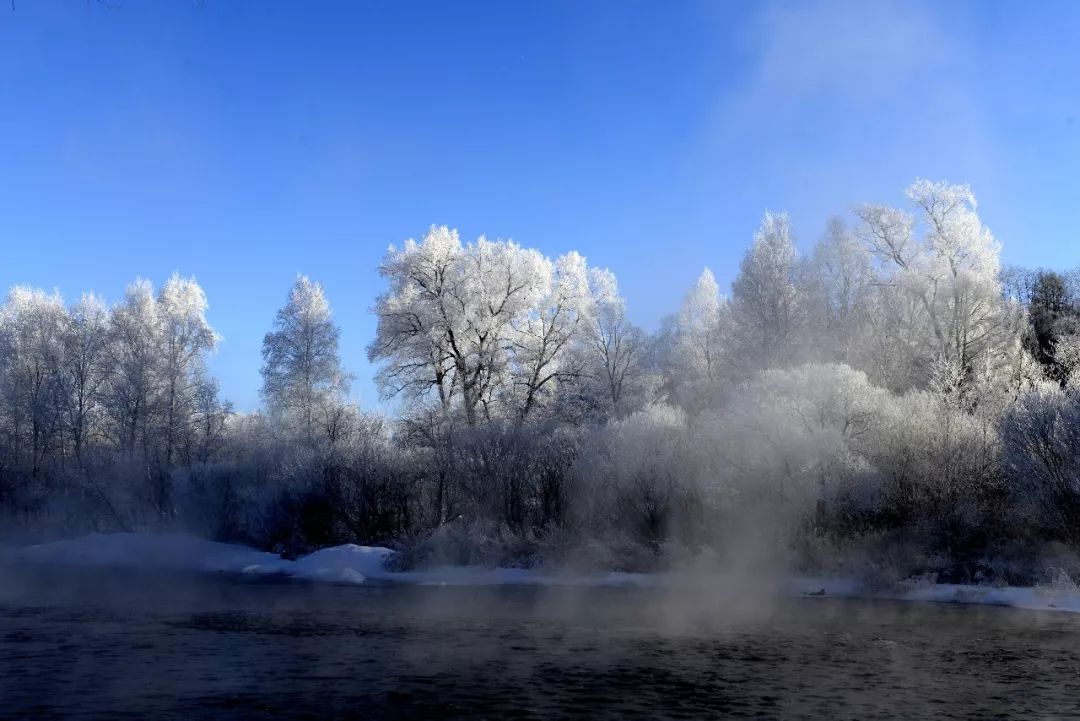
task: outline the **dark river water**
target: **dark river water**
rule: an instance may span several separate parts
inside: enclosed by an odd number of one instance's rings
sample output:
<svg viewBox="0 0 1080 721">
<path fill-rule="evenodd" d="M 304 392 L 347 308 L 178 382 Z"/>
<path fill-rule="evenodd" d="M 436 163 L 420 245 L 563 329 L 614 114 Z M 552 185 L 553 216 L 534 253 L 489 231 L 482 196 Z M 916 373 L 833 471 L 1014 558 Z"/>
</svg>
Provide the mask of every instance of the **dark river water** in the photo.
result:
<svg viewBox="0 0 1080 721">
<path fill-rule="evenodd" d="M 842 601 L 817 598 L 716 600 L 704 589 L 572 589 L 375 586 L 349 587 L 136 571 L 0 568 L 0 718 L 519 718 L 1025 718 L 1080 718 L 1080 616 L 991 608 Z"/>
</svg>

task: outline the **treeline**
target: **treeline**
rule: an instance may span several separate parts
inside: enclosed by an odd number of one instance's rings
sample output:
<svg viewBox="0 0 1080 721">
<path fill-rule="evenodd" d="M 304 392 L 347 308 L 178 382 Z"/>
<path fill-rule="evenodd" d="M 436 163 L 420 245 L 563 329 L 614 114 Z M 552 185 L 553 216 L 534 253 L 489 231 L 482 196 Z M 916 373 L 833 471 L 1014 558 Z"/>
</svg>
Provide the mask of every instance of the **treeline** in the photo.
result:
<svg viewBox="0 0 1080 721">
<path fill-rule="evenodd" d="M 689 557 L 755 554 L 817 568 L 844 565 L 886 577 L 925 573 L 951 579 L 1032 580 L 1046 561 L 1080 545 L 1080 274 L 999 268 L 999 246 L 980 220 L 968 187 L 918 181 L 907 190 L 908 206 L 864 205 L 830 223 L 809 254 L 799 256 L 786 215 L 766 213 L 726 298 L 707 268 L 655 334 L 630 323 L 615 277 L 572 252 L 555 260 L 506 240 L 462 242 L 455 231 L 439 227 L 388 252 L 380 268 L 388 289 L 376 299 L 377 334 L 368 348 L 384 395 L 401 400 L 396 418 L 364 412 L 351 402 L 330 307 L 319 284 L 299 277 L 263 342 L 263 412 L 236 415 L 222 400 L 204 365 L 218 338 L 205 318 L 206 299 L 194 280 L 174 276 L 157 292 L 140 280 L 112 308 L 91 295 L 68 307 L 56 294 L 15 287 L 0 311 L 0 507 L 13 533 L 180 527 L 290 553 L 342 542 L 395 544 L 401 563 L 555 563 L 610 568 L 650 568 Z"/>
</svg>

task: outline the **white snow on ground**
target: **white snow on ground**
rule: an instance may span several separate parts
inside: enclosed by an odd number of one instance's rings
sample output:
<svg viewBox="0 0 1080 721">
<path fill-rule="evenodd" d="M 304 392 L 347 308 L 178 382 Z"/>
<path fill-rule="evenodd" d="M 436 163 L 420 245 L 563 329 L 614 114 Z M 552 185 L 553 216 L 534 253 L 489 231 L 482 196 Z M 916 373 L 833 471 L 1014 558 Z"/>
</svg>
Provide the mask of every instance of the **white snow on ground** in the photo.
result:
<svg viewBox="0 0 1080 721">
<path fill-rule="evenodd" d="M 389 549 L 381 547 L 371 547 L 348 544 L 320 550 L 291 562 L 278 559 L 283 571 L 290 576 L 307 580 L 346 583 L 363 583 L 369 578 L 377 578 L 389 573 L 384 566 L 385 561 L 393 552 Z"/>
<path fill-rule="evenodd" d="M 603 586 L 641 586 L 656 585 L 659 577 L 646 574 L 613 572 L 587 575 L 573 574 L 547 574 L 537 570 L 514 568 L 490 568 L 475 566 L 445 567 L 406 572 L 391 573 L 381 577 L 387 580 L 415 583 L 422 585 L 457 586 L 470 585 L 551 585 L 596 587 Z"/>
<path fill-rule="evenodd" d="M 472 566 L 435 568 L 422 571 L 397 572 L 386 569 L 385 561 L 393 554 L 392 549 L 349 544 L 323 549 L 295 560 L 284 559 L 277 555 L 240 545 L 215 542 L 184 534 L 96 533 L 78 538 L 19 548 L 0 548 L 0 559 L 24 562 L 66 565 L 166 569 L 234 573 L 252 575 L 283 575 L 304 580 L 354 584 L 362 584 L 369 580 L 404 582 L 428 585 L 617 585 L 651 583 L 650 577 L 640 574 L 613 573 L 583 576 L 555 576 L 524 569 L 490 568 Z"/>
<path fill-rule="evenodd" d="M 246 566 L 279 564 L 283 561 L 277 554 L 262 552 L 244 546 L 210 541 L 186 534 L 93 533 L 83 537 L 20 548 L 9 548 L 0 556 L 22 561 L 71 565 L 158 568 L 176 570 L 213 571 L 227 572 L 240 570 Z"/>
<path fill-rule="evenodd" d="M 185 534 L 114 533 L 92 535 L 28 547 L 0 548 L 0 560 L 67 565 L 150 568 L 259 575 L 281 575 L 310 581 L 361 584 L 371 580 L 433 585 L 562 585 L 585 586 L 647 586 L 678 585 L 680 576 L 621 573 L 582 575 L 549 574 L 538 570 L 468 566 L 432 568 L 419 571 L 397 572 L 386 569 L 386 560 L 394 553 L 389 549 L 348 544 L 321 550 L 293 561 L 240 545 L 213 542 Z M 857 581 L 831 578 L 797 577 L 786 582 L 786 590 L 793 595 L 841 598 L 868 598 L 908 601 L 995 605 L 1024 609 L 1080 612 L 1080 591 L 1066 588 L 1032 587 L 1002 587 L 911 582 L 891 591 L 870 591 Z"/>
<path fill-rule="evenodd" d="M 856 581 L 843 579 L 830 579 L 803 577 L 791 579 L 787 585 L 789 592 L 805 596 L 876 599 L 904 601 L 989 605 L 993 605 L 1032 610 L 1054 610 L 1080 613 L 1080 591 L 1063 590 L 1040 586 L 1022 587 L 921 583 L 901 584 L 900 588 L 888 591 L 868 590 Z"/>
</svg>

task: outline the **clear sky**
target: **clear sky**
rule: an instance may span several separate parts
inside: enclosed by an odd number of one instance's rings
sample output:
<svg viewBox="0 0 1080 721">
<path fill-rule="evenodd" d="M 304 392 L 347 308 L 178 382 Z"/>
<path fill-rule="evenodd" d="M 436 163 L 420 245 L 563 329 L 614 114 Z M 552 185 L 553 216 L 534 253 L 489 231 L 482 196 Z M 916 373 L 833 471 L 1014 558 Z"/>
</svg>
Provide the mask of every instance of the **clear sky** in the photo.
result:
<svg viewBox="0 0 1080 721">
<path fill-rule="evenodd" d="M 323 281 L 342 330 L 342 352 L 362 404 L 379 404 L 363 349 L 375 331 L 369 308 L 382 286 L 375 269 L 387 245 L 420 236 L 433 222 L 459 227 L 464 237 L 509 237 L 553 255 L 574 249 L 615 272 L 635 320 L 654 328 L 706 264 L 728 284 L 765 208 L 789 211 L 804 249 L 820 235 L 828 217 L 862 201 L 903 202 L 902 189 L 917 176 L 972 184 L 985 220 L 1004 245 L 1004 262 L 1070 268 L 1080 263 L 1080 3 L 972 2 L 670 2 L 518 0 L 484 3 L 269 0 L 16 0 L 0 10 L 0 288 L 22 283 L 60 289 L 69 301 L 91 288 L 113 301 L 136 275 L 161 283 L 173 270 L 196 276 L 211 300 L 210 321 L 225 338 L 211 365 L 225 392 L 242 410 L 257 407 L 261 340 L 298 271 Z"/>
</svg>

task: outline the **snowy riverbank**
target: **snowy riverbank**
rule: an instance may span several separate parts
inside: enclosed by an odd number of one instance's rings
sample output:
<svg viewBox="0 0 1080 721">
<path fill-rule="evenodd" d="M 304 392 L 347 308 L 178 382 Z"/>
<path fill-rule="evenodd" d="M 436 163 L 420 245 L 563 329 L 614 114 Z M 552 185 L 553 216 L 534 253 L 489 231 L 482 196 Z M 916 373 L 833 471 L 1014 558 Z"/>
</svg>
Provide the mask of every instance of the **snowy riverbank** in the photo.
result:
<svg viewBox="0 0 1080 721">
<path fill-rule="evenodd" d="M 1024 587 L 910 582 L 900 584 L 898 588 L 889 590 L 872 590 L 855 580 L 800 577 L 788 580 L 787 587 L 794 594 L 816 597 L 855 598 L 913 602 L 948 603 L 1001 606 L 1030 610 L 1054 610 L 1080 613 L 1080 591 L 1059 589 L 1043 586 Z"/>
<path fill-rule="evenodd" d="M 362 584 L 370 581 L 442 585 L 675 586 L 686 581 L 684 576 L 625 573 L 579 574 L 555 574 L 529 569 L 468 567 L 445 567 L 405 572 L 389 570 L 385 563 L 394 551 L 383 547 L 346 545 L 323 549 L 294 560 L 240 545 L 215 542 L 184 534 L 101 533 L 26 547 L 0 547 L 0 560 L 24 563 L 175 570 L 226 573 L 253 576 L 283 576 L 307 581 L 352 584 Z M 910 582 L 888 591 L 870 590 L 856 580 L 807 577 L 791 577 L 781 586 L 792 595 L 840 598 L 869 598 L 902 601 L 996 605 L 1023 609 L 1080 612 L 1080 590 L 1043 587 L 1003 587 Z M 722 577 L 715 580 L 721 586 L 728 582 Z"/>
<path fill-rule="evenodd" d="M 393 571 L 386 568 L 386 561 L 394 552 L 387 548 L 349 544 L 323 549 L 294 560 L 241 545 L 215 542 L 185 534 L 95 533 L 83 537 L 24 547 L 0 547 L 0 560 L 25 563 L 155 569 L 228 573 L 256 576 L 278 575 L 309 581 L 354 584 L 376 581 L 442 585 L 647 585 L 655 582 L 656 578 L 645 574 L 613 573 L 586 575 L 554 575 L 528 569 L 465 566 L 432 568 L 421 571 Z"/>
</svg>

